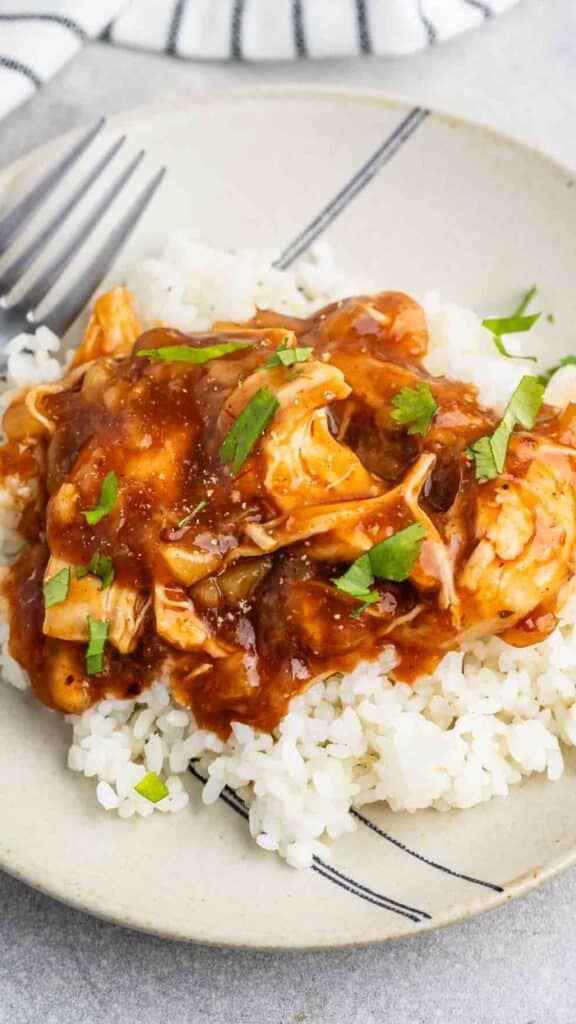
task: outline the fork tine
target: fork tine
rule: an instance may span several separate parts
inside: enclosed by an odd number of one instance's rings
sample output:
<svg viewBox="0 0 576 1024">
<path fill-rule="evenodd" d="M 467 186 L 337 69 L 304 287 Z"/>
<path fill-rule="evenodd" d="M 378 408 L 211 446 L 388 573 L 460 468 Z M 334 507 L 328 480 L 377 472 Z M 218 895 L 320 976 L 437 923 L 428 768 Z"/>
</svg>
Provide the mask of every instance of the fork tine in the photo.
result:
<svg viewBox="0 0 576 1024">
<path fill-rule="evenodd" d="M 62 273 L 86 242 L 94 229 L 140 164 L 144 156 L 144 151 L 140 151 L 116 177 L 94 208 L 80 224 L 62 250 L 56 254 L 52 260 L 31 285 L 23 296 L 15 304 L 32 320 L 34 310 L 47 295 Z"/>
<path fill-rule="evenodd" d="M 42 230 L 0 276 L 0 306 L 2 298 L 8 294 L 30 266 L 59 228 L 73 211 L 95 181 L 116 155 L 127 137 L 123 135 L 110 147 L 82 180 L 76 189 L 61 205 Z"/>
<path fill-rule="evenodd" d="M 72 287 L 69 292 L 48 316 L 44 317 L 43 322 L 57 334 L 63 334 L 75 320 L 105 275 L 120 250 L 128 239 L 154 195 L 166 172 L 164 166 L 142 190 L 100 248 L 90 265 Z"/>
<path fill-rule="evenodd" d="M 19 231 L 27 222 L 59 183 L 62 178 L 80 157 L 103 127 L 105 119 L 101 119 L 93 125 L 89 129 L 74 146 L 49 169 L 0 219 L 0 257 L 4 254 L 11 243 L 16 237 Z"/>
</svg>

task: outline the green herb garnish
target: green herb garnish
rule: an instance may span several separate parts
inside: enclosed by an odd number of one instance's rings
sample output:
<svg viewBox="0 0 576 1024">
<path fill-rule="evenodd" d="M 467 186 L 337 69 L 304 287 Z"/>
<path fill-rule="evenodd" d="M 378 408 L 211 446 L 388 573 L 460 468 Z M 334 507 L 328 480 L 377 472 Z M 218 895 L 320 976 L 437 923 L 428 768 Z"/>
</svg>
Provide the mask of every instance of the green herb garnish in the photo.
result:
<svg viewBox="0 0 576 1024">
<path fill-rule="evenodd" d="M 418 523 L 414 523 L 373 546 L 370 550 L 356 559 L 345 573 L 332 581 L 338 589 L 362 602 L 362 606 L 353 613 L 357 618 L 369 605 L 379 601 L 379 593 L 370 589 L 377 578 L 401 582 L 408 578 L 418 558 L 425 533 L 423 526 Z"/>
<path fill-rule="evenodd" d="M 279 366 L 290 367 L 298 363 L 304 362 L 309 359 L 313 352 L 313 347 L 288 347 L 287 343 L 289 339 L 285 339 L 282 343 L 268 359 L 263 366 L 266 368 L 271 368 Z"/>
<path fill-rule="evenodd" d="M 195 508 L 181 519 L 177 524 L 177 529 L 181 528 L 188 524 L 208 503 L 207 500 L 201 500 L 195 507 Z"/>
<path fill-rule="evenodd" d="M 134 788 L 137 793 L 152 803 L 156 804 L 169 795 L 169 791 L 166 785 L 155 772 L 148 772 Z"/>
<path fill-rule="evenodd" d="M 112 511 L 116 500 L 118 489 L 118 479 L 114 471 L 110 471 L 104 478 L 101 487 L 99 499 L 97 504 L 93 509 L 82 512 L 88 524 L 93 525 L 97 524 Z"/>
<path fill-rule="evenodd" d="M 93 553 L 88 567 L 80 566 L 76 569 L 76 576 L 79 580 L 89 574 L 100 578 L 101 582 L 101 591 L 107 589 L 113 581 L 115 573 L 112 560 L 110 556 Z"/>
<path fill-rule="evenodd" d="M 402 388 L 400 392 L 391 399 L 394 410 L 391 414 L 393 420 L 408 427 L 408 435 L 425 434 L 429 428 L 437 408 L 437 404 L 427 383 L 422 383 L 413 388 L 409 387 Z"/>
<path fill-rule="evenodd" d="M 366 603 L 373 603 L 379 599 L 379 595 L 370 589 L 374 582 L 374 574 L 371 567 L 369 554 L 367 553 L 358 558 L 343 575 L 333 580 L 338 589 L 357 599 Z"/>
<path fill-rule="evenodd" d="M 467 450 L 467 456 L 475 461 L 475 478 L 481 483 L 496 477 L 503 471 L 510 439 L 515 426 L 519 424 L 526 429 L 530 429 L 534 426 L 542 401 L 546 383 L 534 376 L 524 376 L 515 390 L 506 408 L 502 419 L 492 435 L 481 438 Z"/>
<path fill-rule="evenodd" d="M 494 342 L 499 352 L 507 358 L 516 358 L 533 361 L 537 361 L 536 356 L 515 356 L 507 350 L 502 339 L 504 335 L 528 332 L 541 316 L 541 313 L 530 315 L 524 314 L 536 293 L 536 286 L 532 286 L 526 293 L 511 316 L 499 318 L 487 318 L 482 321 L 483 325 L 492 333 Z"/>
<path fill-rule="evenodd" d="M 95 619 L 89 615 L 87 619 L 88 629 L 88 646 L 86 650 L 86 667 L 88 675 L 95 675 L 99 674 L 103 671 L 104 661 L 104 652 L 108 636 L 109 628 L 109 622 Z"/>
<path fill-rule="evenodd" d="M 259 438 L 274 416 L 279 407 L 279 403 L 274 394 L 267 388 L 261 388 L 255 394 L 242 411 L 228 432 L 219 450 L 219 457 L 222 462 L 230 462 L 234 473 L 238 472 L 250 454 Z"/>
<path fill-rule="evenodd" d="M 514 316 L 523 316 L 536 294 L 537 290 L 536 285 L 533 285 L 525 294 L 512 314 Z"/>
<path fill-rule="evenodd" d="M 540 379 L 544 384 L 548 383 L 558 370 L 565 366 L 572 365 L 576 365 L 576 356 L 572 355 L 568 355 L 560 360 L 560 361 L 551 368 L 543 373 L 540 377 Z"/>
<path fill-rule="evenodd" d="M 71 567 L 67 566 L 45 582 L 43 586 L 44 606 L 47 609 L 66 600 L 69 592 L 71 577 Z"/>
<path fill-rule="evenodd" d="M 246 348 L 254 343 L 248 342 L 227 342 L 196 348 L 186 345 L 164 346 L 157 348 L 146 348 L 138 350 L 135 354 L 141 357 L 145 357 L 157 362 L 179 362 L 198 365 L 217 359 L 236 351 Z"/>
</svg>

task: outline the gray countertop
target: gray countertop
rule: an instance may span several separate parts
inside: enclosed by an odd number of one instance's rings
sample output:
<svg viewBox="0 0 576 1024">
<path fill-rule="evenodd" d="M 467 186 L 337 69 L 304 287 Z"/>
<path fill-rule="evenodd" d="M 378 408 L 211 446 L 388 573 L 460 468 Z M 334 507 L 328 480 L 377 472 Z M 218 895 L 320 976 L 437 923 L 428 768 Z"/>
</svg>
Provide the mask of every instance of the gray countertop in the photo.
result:
<svg viewBox="0 0 576 1024">
<path fill-rule="evenodd" d="M 92 919 L 60 905 L 0 874 L 0 1024 L 155 1024 L 160 1021 L 221 1024 L 342 1024 L 448 1022 L 475 1024 L 572 1024 L 576 1019 L 576 927 L 576 875 L 574 871 L 510 906 L 451 929 L 381 947 L 314 954 L 274 955 L 185 946 L 135 934 Z M 450 44 L 404 60 L 253 65 L 191 64 L 95 44 L 88 47 L 44 90 L 0 125 L 0 163 L 8 162 L 32 146 L 95 116 L 200 89 L 257 83 L 318 82 L 383 89 L 486 122 L 540 146 L 562 160 L 576 166 L 576 0 L 522 0 L 515 11 Z"/>
</svg>

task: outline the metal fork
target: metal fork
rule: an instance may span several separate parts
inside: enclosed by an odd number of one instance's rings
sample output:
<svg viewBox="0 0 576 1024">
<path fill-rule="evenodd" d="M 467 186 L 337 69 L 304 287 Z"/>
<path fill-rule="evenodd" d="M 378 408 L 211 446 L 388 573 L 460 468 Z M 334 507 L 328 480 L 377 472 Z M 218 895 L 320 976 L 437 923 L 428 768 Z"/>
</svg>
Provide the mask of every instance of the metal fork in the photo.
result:
<svg viewBox="0 0 576 1024">
<path fill-rule="evenodd" d="M 39 231 L 20 253 L 14 257 L 0 274 L 0 346 L 13 336 L 38 324 L 36 310 L 47 297 L 65 269 L 72 263 L 114 201 L 129 183 L 145 154 L 142 150 L 116 175 L 102 195 L 47 264 L 37 275 L 19 299 L 9 306 L 7 299 L 10 293 L 43 252 L 47 245 L 92 186 L 111 163 L 127 138 L 122 136 L 97 158 Z M 91 258 L 90 263 L 40 321 L 58 334 L 62 334 L 71 326 L 106 273 L 123 245 L 133 231 L 156 191 L 166 171 L 163 166 L 138 193 Z M 95 124 L 9 209 L 0 216 L 0 260 L 7 255 L 25 227 L 76 163 L 102 129 L 104 119 Z"/>
</svg>

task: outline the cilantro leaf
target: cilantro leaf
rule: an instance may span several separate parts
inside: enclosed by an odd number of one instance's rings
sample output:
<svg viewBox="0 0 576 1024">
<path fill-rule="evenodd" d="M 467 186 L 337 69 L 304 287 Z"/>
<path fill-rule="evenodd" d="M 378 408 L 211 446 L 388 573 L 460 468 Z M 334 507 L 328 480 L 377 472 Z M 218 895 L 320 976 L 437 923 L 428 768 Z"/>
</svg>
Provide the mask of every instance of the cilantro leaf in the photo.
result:
<svg viewBox="0 0 576 1024">
<path fill-rule="evenodd" d="M 474 460 L 475 464 L 475 476 L 479 483 L 485 482 L 498 476 L 501 471 L 498 467 L 495 454 L 492 447 L 491 438 L 487 436 L 481 438 L 467 449 L 467 455 L 469 459 Z"/>
<path fill-rule="evenodd" d="M 177 523 L 177 529 L 180 529 L 189 523 L 202 509 L 206 507 L 208 503 L 207 500 L 203 499 L 194 508 Z"/>
<path fill-rule="evenodd" d="M 230 462 L 234 473 L 237 474 L 275 414 L 279 407 L 279 403 L 275 396 L 269 389 L 264 387 L 258 390 L 239 415 L 225 437 L 219 451 L 219 457 L 222 462 Z"/>
<path fill-rule="evenodd" d="M 85 655 L 87 672 L 90 676 L 99 674 L 103 671 L 104 663 L 104 652 L 109 630 L 109 622 L 96 619 L 89 615 L 87 619 L 88 629 L 88 638 L 89 640 Z"/>
<path fill-rule="evenodd" d="M 88 567 L 80 566 L 76 569 L 76 576 L 79 580 L 89 574 L 96 576 L 101 579 L 101 591 L 107 589 L 113 581 L 115 573 L 112 560 L 110 556 L 93 553 Z"/>
<path fill-rule="evenodd" d="M 282 343 L 267 360 L 264 364 L 264 368 L 271 368 L 279 366 L 290 367 L 298 363 L 304 362 L 309 359 L 313 352 L 313 347 L 288 347 L 286 338 Z"/>
<path fill-rule="evenodd" d="M 66 600 L 69 592 L 71 577 L 71 567 L 67 566 L 45 582 L 43 586 L 44 606 L 47 609 Z"/>
<path fill-rule="evenodd" d="M 544 390 L 541 382 L 538 377 L 530 376 L 524 376 L 515 390 L 505 410 L 503 419 L 508 421 L 514 420 L 526 429 L 531 429 L 534 425 L 542 402 Z M 510 424 L 512 429 L 514 424 Z"/>
<path fill-rule="evenodd" d="M 524 333 L 530 330 L 541 317 L 541 313 L 529 315 L 513 315 L 508 317 L 496 318 L 487 318 L 482 321 L 483 326 L 489 330 L 497 337 L 517 333 Z"/>
<path fill-rule="evenodd" d="M 378 594 L 369 589 L 374 582 L 374 575 L 371 568 L 369 554 L 367 553 L 358 558 L 343 575 L 332 580 L 338 589 L 357 599 L 366 603 L 372 603 L 380 598 Z"/>
<path fill-rule="evenodd" d="M 391 414 L 393 420 L 400 424 L 408 425 L 408 435 L 424 434 L 428 431 L 434 415 L 438 408 L 428 383 L 422 383 L 413 388 L 405 387 L 391 399 L 394 410 Z"/>
<path fill-rule="evenodd" d="M 169 791 L 166 785 L 155 772 L 150 772 L 144 776 L 138 784 L 134 786 L 134 790 L 146 799 L 152 803 L 157 803 L 169 795 Z"/>
<path fill-rule="evenodd" d="M 110 471 L 104 478 L 101 487 L 100 496 L 97 504 L 92 510 L 83 510 L 81 514 L 84 516 L 88 524 L 93 525 L 97 524 L 112 511 L 116 500 L 118 489 L 118 479 L 114 471 Z"/>
<path fill-rule="evenodd" d="M 369 554 L 370 564 L 375 577 L 400 582 L 408 578 L 418 558 L 422 542 L 425 536 L 425 531 L 421 523 L 415 523 L 390 536 L 370 549 Z"/>
<path fill-rule="evenodd" d="M 510 439 L 515 426 L 519 424 L 528 430 L 534 426 L 542 401 L 545 388 L 545 384 L 540 378 L 532 376 L 523 376 L 506 407 L 503 417 L 492 435 L 481 438 L 467 449 L 467 455 L 475 462 L 475 475 L 478 482 L 483 483 L 498 476 L 504 468 Z"/>
<path fill-rule="evenodd" d="M 421 523 L 414 523 L 373 546 L 370 550 L 356 559 L 343 575 L 332 580 L 336 588 L 363 602 L 363 608 L 355 610 L 358 617 L 367 606 L 379 600 L 379 593 L 370 589 L 376 578 L 401 582 L 408 578 L 419 556 L 422 542 L 425 536 L 425 531 Z"/>
<path fill-rule="evenodd" d="M 513 358 L 528 361 L 537 362 L 537 357 L 530 355 L 519 355 L 509 352 L 504 343 L 501 336 L 494 334 L 493 339 L 495 345 L 500 354 L 508 358 Z"/>
<path fill-rule="evenodd" d="M 501 354 L 508 358 L 517 358 L 537 362 L 536 356 L 517 356 L 507 350 L 502 339 L 504 335 L 529 331 L 541 316 L 541 313 L 530 315 L 524 314 L 536 293 L 536 286 L 532 286 L 526 293 L 511 316 L 499 318 L 487 318 L 482 321 L 484 327 L 491 331 L 496 347 Z"/>
<path fill-rule="evenodd" d="M 559 369 L 565 366 L 572 365 L 576 365 L 576 356 L 572 355 L 568 355 L 560 360 L 560 361 L 540 376 L 540 380 L 545 384 L 548 384 L 551 379 Z"/>
<path fill-rule="evenodd" d="M 366 595 L 370 600 L 365 600 L 363 604 L 362 604 L 351 613 L 352 618 L 360 618 L 366 609 L 379 600 L 380 596 L 379 591 L 371 591 Z"/>
<path fill-rule="evenodd" d="M 528 307 L 536 295 L 537 289 L 536 285 L 532 285 L 527 291 L 514 311 L 512 315 L 516 317 L 524 315 Z"/>
<path fill-rule="evenodd" d="M 233 352 L 249 347 L 253 342 L 225 342 L 207 346 L 195 348 L 187 345 L 163 346 L 156 348 L 144 348 L 137 351 L 136 356 L 144 357 L 156 362 L 179 362 L 197 365 L 201 365 L 209 361 L 220 358 Z"/>
</svg>

